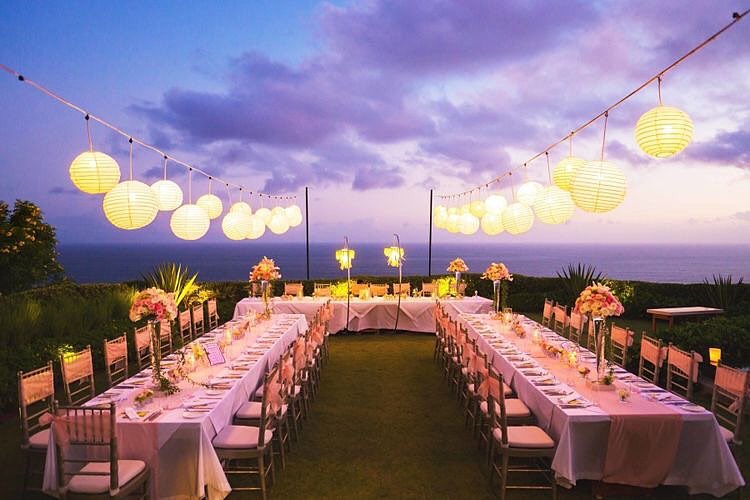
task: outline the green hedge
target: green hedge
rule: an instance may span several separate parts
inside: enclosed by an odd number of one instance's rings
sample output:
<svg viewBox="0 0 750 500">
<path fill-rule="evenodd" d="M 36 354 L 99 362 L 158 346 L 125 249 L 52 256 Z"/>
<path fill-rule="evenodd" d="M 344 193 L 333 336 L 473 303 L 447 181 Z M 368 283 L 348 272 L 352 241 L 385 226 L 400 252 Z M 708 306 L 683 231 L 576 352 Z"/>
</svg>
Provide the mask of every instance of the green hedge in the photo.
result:
<svg viewBox="0 0 750 500">
<path fill-rule="evenodd" d="M 671 342 L 684 350 L 695 351 L 701 354 L 704 360 L 704 366 L 709 363 L 708 347 L 719 347 L 722 351 L 722 362 L 728 365 L 736 367 L 750 367 L 750 314 L 746 315 L 728 317 L 720 316 L 699 323 L 693 322 L 682 323 L 674 326 L 672 330 L 661 330 L 656 335 L 665 342 Z"/>
</svg>

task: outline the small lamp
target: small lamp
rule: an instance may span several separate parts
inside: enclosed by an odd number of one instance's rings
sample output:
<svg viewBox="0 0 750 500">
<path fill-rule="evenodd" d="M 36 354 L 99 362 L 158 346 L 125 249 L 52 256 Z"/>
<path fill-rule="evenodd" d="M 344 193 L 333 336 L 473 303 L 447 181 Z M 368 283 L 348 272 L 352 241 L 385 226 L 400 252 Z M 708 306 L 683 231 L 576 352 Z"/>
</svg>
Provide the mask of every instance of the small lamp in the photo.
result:
<svg viewBox="0 0 750 500">
<path fill-rule="evenodd" d="M 353 260 L 355 256 L 355 251 L 349 248 L 349 244 L 348 237 L 345 237 L 345 245 L 343 249 L 336 250 L 335 255 L 337 261 L 339 262 L 341 270 L 346 270 L 347 274 L 347 311 L 346 330 L 348 331 L 350 312 L 351 281 L 350 274 Z"/>
<path fill-rule="evenodd" d="M 400 314 L 400 309 L 402 282 L 402 269 L 404 257 L 404 249 L 400 245 L 400 240 L 398 234 L 394 233 L 395 246 L 384 247 L 384 254 L 387 258 L 387 262 L 389 266 L 398 268 L 399 278 L 399 285 L 397 297 L 398 297 L 398 302 L 394 327 L 394 333 L 396 332 Z"/>
<path fill-rule="evenodd" d="M 709 348 L 709 356 L 710 364 L 714 366 L 718 366 L 721 361 L 721 349 L 719 348 Z"/>
</svg>

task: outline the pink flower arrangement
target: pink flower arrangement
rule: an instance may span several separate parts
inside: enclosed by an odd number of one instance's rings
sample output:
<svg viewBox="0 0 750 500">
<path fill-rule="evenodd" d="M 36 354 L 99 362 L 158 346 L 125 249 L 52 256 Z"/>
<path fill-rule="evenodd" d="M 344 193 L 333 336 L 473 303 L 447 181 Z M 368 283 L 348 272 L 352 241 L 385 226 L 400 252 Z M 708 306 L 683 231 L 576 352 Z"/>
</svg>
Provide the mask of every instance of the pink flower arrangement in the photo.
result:
<svg viewBox="0 0 750 500">
<path fill-rule="evenodd" d="M 506 266 L 502 263 L 491 263 L 484 273 L 481 278 L 484 279 L 488 279 L 494 281 L 503 280 L 512 281 L 513 277 Z"/>
<path fill-rule="evenodd" d="M 450 272 L 468 272 L 469 268 L 468 267 L 462 258 L 456 258 L 450 262 L 447 271 Z"/>
<path fill-rule="evenodd" d="M 593 317 L 602 318 L 613 316 L 619 316 L 624 313 L 624 308 L 620 302 L 611 291 L 609 287 L 599 283 L 594 283 L 584 289 L 576 301 L 574 311 L 580 314 L 587 314 Z"/>
<path fill-rule="evenodd" d="M 254 266 L 253 267 L 249 277 L 250 281 L 270 281 L 280 279 L 281 275 L 278 268 L 275 264 L 274 260 L 264 256 L 259 263 Z"/>
<path fill-rule="evenodd" d="M 158 321 L 166 320 L 173 321 L 177 316 L 177 307 L 173 297 L 173 293 L 168 293 L 161 289 L 153 287 L 142 291 L 135 295 L 129 313 L 129 318 L 134 322 L 151 316 Z"/>
</svg>

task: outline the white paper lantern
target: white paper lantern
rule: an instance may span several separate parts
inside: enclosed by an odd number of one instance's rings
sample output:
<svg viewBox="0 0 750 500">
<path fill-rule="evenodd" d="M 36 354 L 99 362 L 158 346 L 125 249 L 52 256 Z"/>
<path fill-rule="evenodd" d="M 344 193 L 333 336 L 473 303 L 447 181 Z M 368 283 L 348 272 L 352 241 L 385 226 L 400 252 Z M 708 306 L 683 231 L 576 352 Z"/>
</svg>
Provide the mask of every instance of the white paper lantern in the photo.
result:
<svg viewBox="0 0 750 500">
<path fill-rule="evenodd" d="M 524 204 L 518 202 L 514 202 L 505 209 L 502 214 L 502 222 L 505 229 L 508 233 L 515 235 L 527 232 L 533 225 L 534 219 L 534 215 L 531 208 Z"/>
<path fill-rule="evenodd" d="M 461 216 L 458 224 L 458 228 L 461 233 L 465 235 L 470 235 L 475 233 L 478 231 L 480 224 L 479 219 L 470 213 L 466 213 Z"/>
<path fill-rule="evenodd" d="M 639 118 L 635 130 L 635 139 L 641 149 L 650 156 L 658 158 L 665 158 L 673 155 L 681 151 L 691 142 L 693 134 L 693 124 L 689 115 L 678 108 L 660 105 L 646 112 Z"/>
<path fill-rule="evenodd" d="M 433 222 L 436 228 L 445 228 L 446 226 L 448 215 L 448 211 L 446 207 L 442 205 L 439 205 L 434 208 L 433 213 Z"/>
<path fill-rule="evenodd" d="M 560 224 L 569 220 L 572 216 L 575 209 L 575 205 L 569 192 L 562 189 L 555 185 L 551 185 L 542 189 L 533 208 L 537 218 L 541 221 L 548 224 Z"/>
<path fill-rule="evenodd" d="M 256 215 L 261 218 L 261 219 L 267 226 L 270 222 L 272 215 L 270 210 L 266 208 L 261 208 L 256 211 L 255 215 Z"/>
<path fill-rule="evenodd" d="M 508 204 L 506 198 L 503 196 L 498 194 L 494 194 L 489 196 L 485 199 L 485 207 L 487 212 L 498 214 L 501 214 Z"/>
<path fill-rule="evenodd" d="M 202 238 L 208 231 L 210 224 L 210 220 L 206 211 L 197 205 L 193 204 L 186 204 L 179 207 L 172 215 L 170 221 L 170 226 L 175 236 L 184 240 L 196 240 Z"/>
<path fill-rule="evenodd" d="M 252 222 L 251 219 L 252 216 L 245 211 L 240 210 L 234 212 L 230 211 L 222 218 L 222 229 L 227 238 L 234 240 L 240 240 L 245 239 L 250 230 Z"/>
<path fill-rule="evenodd" d="M 480 200 L 473 200 L 470 205 L 470 211 L 475 217 L 480 218 L 485 214 L 486 210 L 485 206 L 484 201 Z"/>
<path fill-rule="evenodd" d="M 462 216 L 464 214 L 470 213 L 470 205 L 469 203 L 465 203 L 459 208 L 459 212 Z"/>
<path fill-rule="evenodd" d="M 446 224 L 446 230 L 451 233 L 457 233 L 459 230 L 459 224 L 461 216 L 455 213 L 450 215 L 449 214 Z"/>
<path fill-rule="evenodd" d="M 100 194 L 108 192 L 119 183 L 121 174 L 119 166 L 115 160 L 106 154 L 94 151 L 86 151 L 75 158 L 72 162 L 69 168 L 69 174 L 72 181 L 77 188 L 85 193 L 94 194 Z"/>
<path fill-rule="evenodd" d="M 257 239 L 264 235 L 266 229 L 266 225 L 261 218 L 256 215 L 249 216 L 251 220 L 250 224 L 250 228 L 246 236 L 247 239 Z"/>
<path fill-rule="evenodd" d="M 152 184 L 151 188 L 154 192 L 157 198 L 158 206 L 160 211 L 171 211 L 176 209 L 183 203 L 183 193 L 180 187 L 175 182 L 168 180 L 159 180 Z"/>
<path fill-rule="evenodd" d="M 543 188 L 541 183 L 534 181 L 527 181 L 518 188 L 517 195 L 517 200 L 522 203 L 528 206 L 533 206 L 536 202 Z"/>
<path fill-rule="evenodd" d="M 275 207 L 271 212 L 271 218 L 267 225 L 270 230 L 275 234 L 283 234 L 289 230 L 289 221 L 287 217 L 284 209 L 280 207 Z M 256 216 L 260 216 L 257 213 Z"/>
<path fill-rule="evenodd" d="M 491 213 L 493 212 L 488 212 L 481 218 L 481 228 L 484 233 L 488 235 L 493 236 L 502 233 L 504 230 L 501 214 Z"/>
<path fill-rule="evenodd" d="M 578 170 L 572 184 L 571 194 L 575 205 L 585 211 L 598 213 L 611 211 L 621 203 L 626 195 L 627 187 L 625 176 L 622 171 L 609 161 L 588 161 L 585 166 Z"/>
<path fill-rule="evenodd" d="M 573 156 L 568 156 L 559 161 L 554 168 L 552 174 L 552 178 L 553 184 L 566 191 L 570 191 L 572 181 L 578 169 L 582 167 L 586 164 L 586 160 Z"/>
<path fill-rule="evenodd" d="M 294 204 L 284 209 L 288 218 L 290 227 L 296 227 L 300 225 L 303 219 L 300 207 Z"/>
<path fill-rule="evenodd" d="M 236 202 L 230 207 L 229 212 L 243 212 L 248 215 L 252 215 L 252 208 L 248 203 L 244 202 Z"/>
<path fill-rule="evenodd" d="M 205 210 L 211 220 L 218 218 L 221 214 L 223 210 L 223 204 L 221 200 L 218 196 L 211 194 L 205 194 L 198 198 L 195 205 L 197 205 Z"/>
<path fill-rule="evenodd" d="M 120 229 L 133 230 L 147 226 L 155 219 L 158 212 L 158 204 L 155 193 L 147 184 L 132 179 L 118 184 L 105 195 L 103 202 L 103 207 L 105 215 L 112 224 Z"/>
</svg>

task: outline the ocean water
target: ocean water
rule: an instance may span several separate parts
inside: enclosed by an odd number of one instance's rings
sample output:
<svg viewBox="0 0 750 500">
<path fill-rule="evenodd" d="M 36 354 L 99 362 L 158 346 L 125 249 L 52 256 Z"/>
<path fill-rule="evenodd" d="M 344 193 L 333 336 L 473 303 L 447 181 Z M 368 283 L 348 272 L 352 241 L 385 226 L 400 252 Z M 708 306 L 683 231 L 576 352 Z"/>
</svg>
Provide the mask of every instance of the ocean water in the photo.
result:
<svg viewBox="0 0 750 500">
<path fill-rule="evenodd" d="M 459 256 L 464 259 L 472 272 L 482 272 L 491 261 L 503 261 L 512 272 L 532 276 L 553 276 L 565 265 L 579 262 L 593 265 L 610 278 L 682 283 L 698 282 L 715 274 L 729 274 L 750 280 L 750 246 L 731 245 L 586 245 L 522 244 L 497 245 L 435 244 L 432 249 L 432 275 L 447 274 L 445 270 L 450 260 Z M 199 273 L 199 280 L 246 280 L 251 267 L 263 256 L 274 258 L 284 279 L 304 279 L 306 275 L 305 243 L 233 244 L 59 245 L 60 260 L 68 276 L 79 283 L 114 282 L 138 279 L 145 272 L 162 262 L 178 262 Z M 387 267 L 382 244 L 351 245 L 356 252 L 352 275 L 396 275 L 396 269 Z M 310 278 L 342 279 L 344 275 L 334 258 L 334 253 L 341 243 L 310 243 Z M 404 244 L 405 252 L 404 275 L 426 275 L 428 271 L 428 249 L 426 244 Z"/>
</svg>

